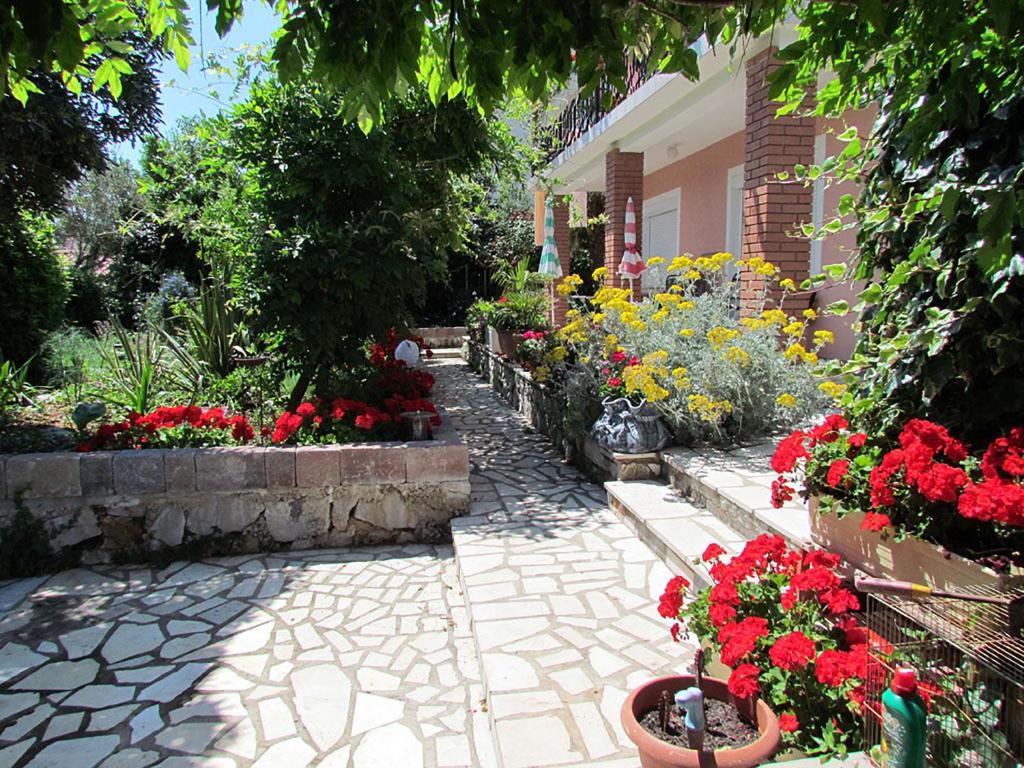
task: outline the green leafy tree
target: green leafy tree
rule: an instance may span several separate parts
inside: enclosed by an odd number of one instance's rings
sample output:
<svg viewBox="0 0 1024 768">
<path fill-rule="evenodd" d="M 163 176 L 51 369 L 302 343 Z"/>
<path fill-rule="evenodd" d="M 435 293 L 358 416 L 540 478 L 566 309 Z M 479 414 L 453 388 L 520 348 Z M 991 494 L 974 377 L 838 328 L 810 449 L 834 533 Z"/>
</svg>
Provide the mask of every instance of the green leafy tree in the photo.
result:
<svg viewBox="0 0 1024 768">
<path fill-rule="evenodd" d="M 311 381 L 326 381 L 332 367 L 356 359 L 363 341 L 409 319 L 411 308 L 423 301 L 428 280 L 443 274 L 447 250 L 461 245 L 467 213 L 454 191 L 454 176 L 471 172 L 492 148 L 486 122 L 462 102 L 447 102 L 434 109 L 421 97 L 412 96 L 390 107 L 389 122 L 368 136 L 346 121 L 344 97 L 319 86 L 305 83 L 283 87 L 259 84 L 234 116 L 241 160 L 253 170 L 259 187 L 258 208 L 267 230 L 247 271 L 245 298 L 255 310 L 256 329 L 277 340 L 278 348 L 301 374 L 291 400 L 299 400 Z"/>
<path fill-rule="evenodd" d="M 57 240 L 74 256 L 76 263 L 92 266 L 105 262 L 122 251 L 127 227 L 141 216 L 146 203 L 139 190 L 138 171 L 128 161 L 113 161 L 105 170 L 88 172 L 82 179 L 71 187 L 55 223 Z"/>
<path fill-rule="evenodd" d="M 168 137 L 151 139 L 147 144 L 143 159 L 142 191 L 146 196 L 150 218 L 164 228 L 178 232 L 194 249 L 203 263 L 205 272 L 230 277 L 236 265 L 250 253 L 260 226 L 253 205 L 257 189 L 251 175 L 240 163 L 237 157 L 232 125 L 227 115 L 219 114 L 213 117 L 183 120 Z"/>
<path fill-rule="evenodd" d="M 0 300 L 0 357 L 22 365 L 37 354 L 47 334 L 57 329 L 63 323 L 63 309 L 68 294 L 64 267 L 55 250 L 52 227 L 44 217 L 22 214 L 17 221 L 0 220 L 0 285 L 5 286 L 3 300 Z"/>
</svg>

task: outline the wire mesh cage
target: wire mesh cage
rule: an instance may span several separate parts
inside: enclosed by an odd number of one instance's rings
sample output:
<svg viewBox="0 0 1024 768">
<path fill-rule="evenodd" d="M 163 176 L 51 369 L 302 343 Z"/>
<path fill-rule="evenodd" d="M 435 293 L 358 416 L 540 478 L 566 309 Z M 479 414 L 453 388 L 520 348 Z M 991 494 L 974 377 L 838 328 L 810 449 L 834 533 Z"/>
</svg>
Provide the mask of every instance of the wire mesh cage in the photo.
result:
<svg viewBox="0 0 1024 768">
<path fill-rule="evenodd" d="M 866 603 L 871 655 L 865 702 L 865 737 L 868 750 L 881 742 L 882 718 L 880 698 L 896 667 L 913 667 L 918 673 L 921 694 L 928 706 L 927 764 L 944 768 L 1019 768 L 1024 765 L 1024 641 L 1021 637 L 1020 612 L 1024 607 L 1024 589 L 1009 591 L 976 586 L 962 592 L 1005 600 L 1000 605 L 937 597 L 915 598 L 872 594 Z M 1022 598 L 1012 609 L 1009 602 Z"/>
</svg>

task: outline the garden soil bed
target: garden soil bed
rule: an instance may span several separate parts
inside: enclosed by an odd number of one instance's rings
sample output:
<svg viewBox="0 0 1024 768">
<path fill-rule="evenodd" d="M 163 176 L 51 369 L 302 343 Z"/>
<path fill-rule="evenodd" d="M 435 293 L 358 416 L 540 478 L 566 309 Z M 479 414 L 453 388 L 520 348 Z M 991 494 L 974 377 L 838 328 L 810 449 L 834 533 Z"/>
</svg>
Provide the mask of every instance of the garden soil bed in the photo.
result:
<svg viewBox="0 0 1024 768">
<path fill-rule="evenodd" d="M 743 719 L 731 703 L 709 698 L 706 701 L 706 721 L 707 727 L 704 744 L 704 749 L 733 749 L 749 745 L 759 738 L 760 732 L 755 725 Z M 683 717 L 675 710 L 670 714 L 668 731 L 663 730 L 660 726 L 658 709 L 652 709 L 647 711 L 640 720 L 640 725 L 654 737 L 674 746 L 688 748 L 687 736 Z"/>
</svg>

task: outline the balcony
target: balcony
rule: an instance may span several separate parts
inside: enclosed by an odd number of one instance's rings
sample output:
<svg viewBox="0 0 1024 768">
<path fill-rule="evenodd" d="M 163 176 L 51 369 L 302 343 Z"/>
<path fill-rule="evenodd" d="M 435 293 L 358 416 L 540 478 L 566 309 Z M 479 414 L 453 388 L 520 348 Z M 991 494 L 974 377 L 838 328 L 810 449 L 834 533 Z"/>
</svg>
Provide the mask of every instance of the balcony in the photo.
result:
<svg viewBox="0 0 1024 768">
<path fill-rule="evenodd" d="M 604 77 L 593 92 L 585 97 L 578 93 L 560 113 L 552 126 L 551 131 L 544 142 L 548 162 L 555 158 L 560 152 L 582 136 L 627 97 L 639 89 L 650 77 L 647 57 L 641 60 L 631 56 L 627 61 L 626 89 L 624 94 Z"/>
</svg>

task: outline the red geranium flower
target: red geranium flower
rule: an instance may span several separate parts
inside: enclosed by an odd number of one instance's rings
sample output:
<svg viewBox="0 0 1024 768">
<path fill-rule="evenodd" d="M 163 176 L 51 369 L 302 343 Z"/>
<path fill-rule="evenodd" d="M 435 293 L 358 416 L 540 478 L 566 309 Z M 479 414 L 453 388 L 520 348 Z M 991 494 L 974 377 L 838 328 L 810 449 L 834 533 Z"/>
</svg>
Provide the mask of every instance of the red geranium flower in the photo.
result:
<svg viewBox="0 0 1024 768">
<path fill-rule="evenodd" d="M 860 530 L 880 532 L 891 525 L 891 518 L 887 515 L 882 513 L 866 512 L 860 526 Z"/>
<path fill-rule="evenodd" d="M 843 479 L 848 473 L 850 462 L 845 459 L 837 459 L 831 463 L 827 472 L 826 481 L 830 487 L 838 488 Z"/>
<path fill-rule="evenodd" d="M 676 619 L 682 606 L 683 598 L 683 591 L 690 586 L 690 582 L 681 576 L 674 576 L 667 584 L 663 593 L 660 598 L 658 611 L 662 617 Z"/>
<path fill-rule="evenodd" d="M 733 670 L 728 680 L 728 688 L 729 692 L 738 698 L 743 699 L 749 698 L 759 692 L 759 686 L 758 679 L 760 675 L 760 669 L 752 664 L 741 664 Z"/>
<path fill-rule="evenodd" d="M 712 560 L 715 560 L 726 554 L 726 550 L 717 543 L 710 543 L 702 555 L 702 561 L 706 563 Z"/>
<path fill-rule="evenodd" d="M 808 457 L 808 453 L 804 445 L 805 433 L 797 429 L 778 444 L 771 460 L 771 466 L 774 471 L 781 474 L 790 472 L 794 470 L 799 459 Z"/>
<path fill-rule="evenodd" d="M 784 669 L 791 671 L 805 667 L 815 656 L 815 643 L 800 631 L 795 631 L 778 638 L 769 650 L 769 656 L 773 664 Z"/>
<path fill-rule="evenodd" d="M 852 448 L 859 448 L 863 447 L 867 440 L 867 434 L 860 432 L 850 435 L 847 439 L 847 444 Z"/>
<path fill-rule="evenodd" d="M 799 729 L 799 723 L 797 717 L 792 713 L 784 713 L 779 716 L 778 721 L 779 727 L 781 731 L 789 733 L 794 732 Z"/>
</svg>

